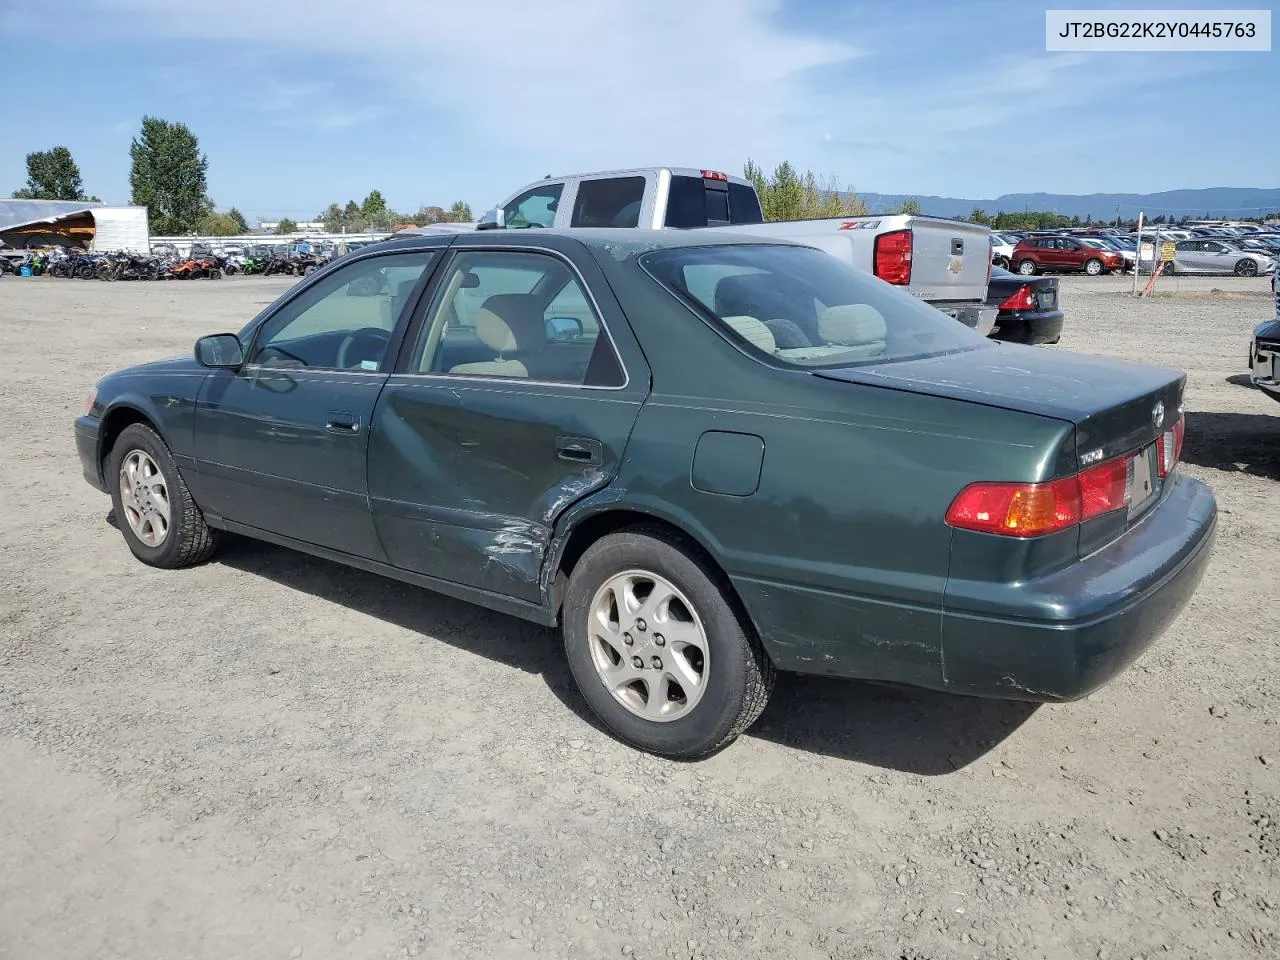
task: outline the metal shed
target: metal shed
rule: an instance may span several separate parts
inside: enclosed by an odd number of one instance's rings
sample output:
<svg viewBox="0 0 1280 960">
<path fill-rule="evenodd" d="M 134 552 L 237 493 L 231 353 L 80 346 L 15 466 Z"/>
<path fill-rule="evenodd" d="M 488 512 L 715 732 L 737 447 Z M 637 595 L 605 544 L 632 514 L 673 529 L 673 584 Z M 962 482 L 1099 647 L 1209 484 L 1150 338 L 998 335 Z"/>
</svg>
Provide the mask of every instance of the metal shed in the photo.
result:
<svg viewBox="0 0 1280 960">
<path fill-rule="evenodd" d="M 97 202 L 5 199 L 0 199 L 0 239 L 7 247 L 21 249 L 53 244 L 102 251 L 125 250 L 146 253 L 150 248 L 147 208 L 140 206 L 113 206 Z"/>
</svg>

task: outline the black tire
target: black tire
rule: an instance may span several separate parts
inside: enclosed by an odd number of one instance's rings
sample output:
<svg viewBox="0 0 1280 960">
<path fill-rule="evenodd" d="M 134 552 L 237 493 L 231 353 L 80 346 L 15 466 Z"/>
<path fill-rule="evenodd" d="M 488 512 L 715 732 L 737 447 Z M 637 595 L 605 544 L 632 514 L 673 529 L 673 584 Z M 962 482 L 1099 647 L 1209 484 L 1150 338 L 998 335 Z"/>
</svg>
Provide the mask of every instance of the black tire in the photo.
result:
<svg viewBox="0 0 1280 960">
<path fill-rule="evenodd" d="M 1241 259 L 1235 265 L 1234 270 L 1235 276 L 1248 277 L 1253 277 L 1258 275 L 1258 266 L 1255 260 L 1249 259 Z"/>
<path fill-rule="evenodd" d="M 998 256 L 993 259 L 993 266 L 1003 269 L 1008 270 L 1010 266 L 1010 262 L 1008 258 L 1002 256 Z"/>
<path fill-rule="evenodd" d="M 222 279 L 222 272 L 219 268 L 214 268 L 208 271 L 208 278 L 211 279 L 218 280 Z"/>
<path fill-rule="evenodd" d="M 1104 272 L 1104 268 L 1102 262 L 1095 258 L 1090 258 L 1084 265 L 1084 272 L 1090 276 L 1100 276 Z"/>
<path fill-rule="evenodd" d="M 1018 263 L 1018 274 L 1025 276 L 1037 275 L 1038 270 L 1036 265 L 1033 260 L 1025 259 Z"/>
<path fill-rule="evenodd" d="M 733 741 L 761 715 L 772 689 L 776 672 L 747 618 L 731 599 L 724 576 L 703 560 L 693 546 L 659 528 L 639 526 L 603 537 L 587 549 L 573 570 L 564 599 L 562 618 L 566 655 L 578 687 L 594 713 L 615 736 L 634 747 L 663 756 L 682 759 L 696 759 L 711 755 Z M 646 719 L 631 712 L 605 687 L 592 659 L 588 627 L 591 604 L 598 590 L 612 577 L 629 570 L 647 571 L 665 578 L 689 599 L 703 624 L 708 651 L 706 685 L 700 699 L 684 715 L 665 722 Z"/>
<path fill-rule="evenodd" d="M 166 444 L 149 425 L 136 423 L 125 428 L 117 438 L 104 470 L 119 528 L 129 548 L 136 558 L 151 566 L 167 569 L 175 569 L 199 564 L 208 559 L 216 545 L 216 532 L 209 528 L 182 478 Z M 123 504 L 121 488 L 121 469 L 124 462 L 135 450 L 145 453 L 158 466 L 168 496 L 171 520 L 165 538 L 155 546 L 148 545 L 134 533 Z"/>
</svg>

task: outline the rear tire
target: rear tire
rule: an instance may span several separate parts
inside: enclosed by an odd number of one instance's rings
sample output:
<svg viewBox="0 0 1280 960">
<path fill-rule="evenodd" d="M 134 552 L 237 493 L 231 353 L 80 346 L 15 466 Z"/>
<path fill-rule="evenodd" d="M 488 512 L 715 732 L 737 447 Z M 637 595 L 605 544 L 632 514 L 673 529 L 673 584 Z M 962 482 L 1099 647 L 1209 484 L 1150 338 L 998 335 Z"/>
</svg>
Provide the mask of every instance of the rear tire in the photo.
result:
<svg viewBox="0 0 1280 960">
<path fill-rule="evenodd" d="M 1008 258 L 1001 256 L 993 258 L 993 266 L 1003 269 L 1008 270 L 1010 266 L 1010 262 Z"/>
<path fill-rule="evenodd" d="M 1037 266 L 1032 260 L 1023 260 L 1018 263 L 1018 274 L 1025 276 L 1031 276 L 1037 274 Z"/>
<path fill-rule="evenodd" d="M 588 548 L 574 568 L 565 594 L 562 617 L 566 656 L 579 689 L 596 716 L 619 739 L 639 749 L 669 757 L 692 760 L 710 755 L 730 743 L 761 715 L 772 689 L 776 672 L 747 618 L 730 598 L 722 575 L 698 556 L 696 548 L 661 529 L 641 526 L 605 536 Z M 627 609 L 617 598 L 628 596 L 640 605 Z M 664 627 L 673 635 L 669 643 L 661 632 Z M 640 584 L 628 593 L 625 583 Z"/>
<path fill-rule="evenodd" d="M 1084 272 L 1090 276 L 1098 276 L 1102 274 L 1103 270 L 1103 264 L 1098 259 L 1089 259 L 1084 266 Z"/>
<path fill-rule="evenodd" d="M 125 428 L 118 437 L 105 465 L 105 478 L 111 491 L 113 510 L 126 543 L 136 558 L 149 565 L 166 569 L 176 569 L 202 563 L 211 555 L 216 545 L 216 533 L 208 527 L 179 472 L 167 445 L 149 425 L 136 423 Z"/>
</svg>

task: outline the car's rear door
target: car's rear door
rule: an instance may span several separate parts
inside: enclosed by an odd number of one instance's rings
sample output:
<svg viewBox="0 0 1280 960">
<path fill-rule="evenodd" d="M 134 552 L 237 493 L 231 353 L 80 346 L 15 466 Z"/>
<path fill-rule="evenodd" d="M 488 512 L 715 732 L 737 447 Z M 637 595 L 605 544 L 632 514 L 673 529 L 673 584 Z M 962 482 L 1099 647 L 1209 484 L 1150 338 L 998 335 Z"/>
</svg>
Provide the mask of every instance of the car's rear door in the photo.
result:
<svg viewBox="0 0 1280 960">
<path fill-rule="evenodd" d="M 366 481 L 366 456 L 371 416 L 403 330 L 399 317 L 426 281 L 435 251 L 421 249 L 361 257 L 307 285 L 259 323 L 242 369 L 215 371 L 204 381 L 195 415 L 195 455 L 211 512 L 246 527 L 372 559 L 383 559 L 370 514 Z"/>
<path fill-rule="evenodd" d="M 573 502 L 611 482 L 650 384 L 648 367 L 598 266 L 586 256 L 568 257 L 563 244 L 515 249 L 488 242 L 459 246 L 441 268 L 428 302 L 423 303 L 374 413 L 369 450 L 369 491 L 376 529 L 391 563 L 407 570 L 524 600 L 538 601 L 541 565 L 557 516 Z"/>
</svg>

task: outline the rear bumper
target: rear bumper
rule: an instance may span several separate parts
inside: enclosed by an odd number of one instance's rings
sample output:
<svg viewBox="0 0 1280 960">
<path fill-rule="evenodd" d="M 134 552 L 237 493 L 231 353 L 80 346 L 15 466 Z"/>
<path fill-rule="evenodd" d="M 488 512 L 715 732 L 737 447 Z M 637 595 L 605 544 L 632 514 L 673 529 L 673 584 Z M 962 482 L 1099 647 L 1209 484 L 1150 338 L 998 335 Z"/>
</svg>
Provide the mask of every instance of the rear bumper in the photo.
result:
<svg viewBox="0 0 1280 960">
<path fill-rule="evenodd" d="M 1280 347 L 1268 342 L 1263 342 L 1255 338 L 1250 353 L 1250 377 L 1253 384 L 1273 399 L 1280 401 Z"/>
<path fill-rule="evenodd" d="M 996 325 L 998 308 L 982 304 L 964 304 L 938 302 L 931 304 L 942 312 L 975 330 L 983 336 L 989 336 Z"/>
<path fill-rule="evenodd" d="M 1064 323 L 1064 313 L 1060 310 L 1034 312 L 1030 311 L 1012 311 L 999 314 L 997 321 L 997 327 L 991 335 L 994 340 L 1030 345 L 1048 344 L 1056 341 L 1061 335 Z"/>
<path fill-rule="evenodd" d="M 82 416 L 75 421 L 74 429 L 76 445 L 85 480 L 92 486 L 102 492 L 107 492 L 101 473 L 98 455 L 101 420 L 97 418 Z"/>
<path fill-rule="evenodd" d="M 1196 480 L 1180 475 L 1171 493 L 1141 523 L 1112 543 L 1075 565 L 1040 579 L 1014 584 L 949 581 L 944 602 L 942 637 L 944 688 L 953 692 L 979 696 L 1038 701 L 1066 701 L 1086 696 L 1128 667 L 1166 630 L 1194 593 L 1207 567 L 1216 533 L 1217 505 L 1208 487 Z"/>
</svg>

